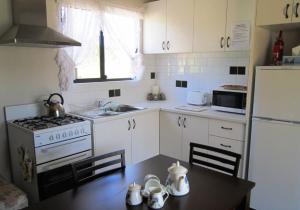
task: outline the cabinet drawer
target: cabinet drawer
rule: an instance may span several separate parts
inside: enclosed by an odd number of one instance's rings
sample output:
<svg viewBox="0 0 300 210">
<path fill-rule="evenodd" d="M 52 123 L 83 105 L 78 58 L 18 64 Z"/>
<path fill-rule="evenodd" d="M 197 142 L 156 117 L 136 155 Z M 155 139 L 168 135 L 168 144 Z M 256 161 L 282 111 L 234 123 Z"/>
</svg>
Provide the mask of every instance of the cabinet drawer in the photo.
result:
<svg viewBox="0 0 300 210">
<path fill-rule="evenodd" d="M 244 133 L 245 127 L 243 124 L 235 123 L 224 121 L 214 120 L 210 120 L 209 125 L 209 134 L 221 137 L 227 138 L 244 141 Z"/>
<path fill-rule="evenodd" d="M 227 139 L 215 136 L 209 136 L 209 144 L 210 146 L 222 149 L 236 153 L 241 154 L 242 156 L 243 152 L 243 142 L 238 141 L 234 140 Z"/>
</svg>

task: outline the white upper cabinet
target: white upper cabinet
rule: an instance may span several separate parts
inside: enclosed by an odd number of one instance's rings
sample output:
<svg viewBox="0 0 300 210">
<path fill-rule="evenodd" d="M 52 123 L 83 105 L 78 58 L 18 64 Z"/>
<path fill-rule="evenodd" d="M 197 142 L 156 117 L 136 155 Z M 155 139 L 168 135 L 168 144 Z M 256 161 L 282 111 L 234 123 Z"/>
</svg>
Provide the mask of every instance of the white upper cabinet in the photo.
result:
<svg viewBox="0 0 300 210">
<path fill-rule="evenodd" d="M 192 52 L 193 40 L 193 23 L 194 13 L 193 15 L 194 0 L 160 0 L 152 2 L 146 4 L 145 14 L 144 21 L 144 28 L 143 32 L 144 36 L 144 54 L 170 53 L 177 53 Z"/>
<path fill-rule="evenodd" d="M 222 51 L 236 51 L 249 50 L 249 44 L 242 47 L 234 47 L 231 45 L 232 33 L 232 28 L 234 24 L 247 21 L 251 24 L 254 8 L 255 1 L 253 0 L 195 0 L 194 15 L 194 52 Z"/>
<path fill-rule="evenodd" d="M 166 48 L 166 11 L 167 1 L 165 0 L 159 0 L 161 1 L 156 1 L 149 3 L 146 4 L 144 20 L 143 35 L 144 39 L 143 44 L 144 52 L 145 54 L 156 53 L 164 53 Z"/>
<path fill-rule="evenodd" d="M 293 9 L 292 22 L 297 23 L 299 23 L 300 21 L 300 0 L 294 0 Z"/>
<path fill-rule="evenodd" d="M 226 51 L 234 51 L 249 50 L 250 43 L 250 39 L 249 41 L 249 45 L 239 46 L 235 46 L 235 47 L 231 45 L 232 33 L 232 28 L 234 24 L 242 22 L 249 22 L 250 25 L 252 21 L 251 21 L 254 17 L 255 1 L 253 0 L 228 0 L 227 13 L 226 34 Z"/>
<path fill-rule="evenodd" d="M 193 11 L 194 5 L 194 0 L 167 0 L 167 27 L 166 46 L 167 52 L 172 53 L 179 53 L 192 52 L 193 46 L 193 25 L 194 15 Z"/>
<path fill-rule="evenodd" d="M 227 0 L 195 0 L 194 15 L 195 13 L 194 24 L 194 52 L 220 51 L 224 51 L 225 45 L 226 16 L 227 4 Z"/>
<path fill-rule="evenodd" d="M 257 9 L 257 11 L 256 24 L 260 26 L 290 23 L 292 20 L 293 14 L 293 10 L 296 9 L 296 5 L 294 5 L 294 1 L 292 0 L 258 0 Z M 295 1 L 297 5 L 297 3 L 299 1 Z"/>
</svg>

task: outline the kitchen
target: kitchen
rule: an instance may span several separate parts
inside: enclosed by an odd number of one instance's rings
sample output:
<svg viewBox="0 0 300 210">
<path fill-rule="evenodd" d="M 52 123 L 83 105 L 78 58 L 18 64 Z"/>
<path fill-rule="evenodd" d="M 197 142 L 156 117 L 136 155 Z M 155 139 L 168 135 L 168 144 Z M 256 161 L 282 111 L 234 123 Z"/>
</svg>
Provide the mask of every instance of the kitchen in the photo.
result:
<svg viewBox="0 0 300 210">
<path fill-rule="evenodd" d="M 0 146 L 0 173 L 7 181 L 11 181 L 25 192 L 33 209 L 43 208 L 56 199 L 61 202 L 71 190 L 72 186 L 66 186 L 66 189 L 59 189 L 59 184 L 45 192 L 54 191 L 53 195 L 42 195 L 40 183 L 45 180 L 45 187 L 50 176 L 57 177 L 58 172 L 57 167 L 45 166 L 42 153 L 49 150 L 47 140 L 40 141 L 35 138 L 32 148 L 37 158 L 32 160 L 34 190 L 29 190 L 20 183 L 14 168 L 19 166 L 19 161 L 11 150 L 20 140 L 26 154 L 25 133 L 22 139 L 13 134 L 12 128 L 24 126 L 24 122 L 16 126 L 12 121 L 46 114 L 44 104 L 51 93 L 61 93 L 63 100 L 56 94 L 47 103 L 62 102 L 66 112 L 75 118 L 68 119 L 71 124 L 49 128 L 59 145 L 67 139 L 63 136 L 76 132 L 75 125 L 90 124 L 89 129 L 81 126 L 78 130 L 78 138 L 84 137 L 89 143 L 73 147 L 77 150 L 71 154 L 84 154 L 98 156 L 124 149 L 126 170 L 138 170 L 139 164 L 151 165 L 155 158 L 161 162 L 164 172 L 154 167 L 146 172 L 157 175 L 164 182 L 170 164 L 160 156 L 173 158 L 188 168 L 187 177 L 190 182 L 190 194 L 178 198 L 171 194 L 162 208 L 171 209 L 174 202 L 182 202 L 183 208 L 193 209 L 192 202 L 193 188 L 197 190 L 196 172 L 187 165 L 190 160 L 190 142 L 227 150 L 240 155 L 236 177 L 249 181 L 242 184 L 256 183 L 252 191 L 250 206 L 255 209 L 299 209 L 300 205 L 297 199 L 298 189 L 289 185 L 296 181 L 300 170 L 284 163 L 297 159 L 297 141 L 290 148 L 280 143 L 276 144 L 286 149 L 280 163 L 275 159 L 280 153 L 275 145 L 267 156 L 265 145 L 256 143 L 259 139 L 268 139 L 266 129 L 275 128 L 274 133 L 282 128 L 279 123 L 266 128 L 260 120 L 274 120 L 297 125 L 297 104 L 285 102 L 291 100 L 290 95 L 283 91 L 290 91 L 293 95 L 297 94 L 297 73 L 284 74 L 292 69 L 297 70 L 297 62 L 287 67 L 271 67 L 274 63 L 278 65 L 274 51 L 279 31 L 283 30 L 284 56 L 296 56 L 283 60 L 296 59 L 299 54 L 298 10 L 299 4 L 297 0 L 285 2 L 278 0 L 270 6 L 271 2 L 267 0 L 224 0 L 220 1 L 192 0 L 164 0 L 145 2 L 138 0 L 114 1 L 102 0 L 100 7 L 97 1 L 81 1 L 47 0 L 46 7 L 37 7 L 39 12 L 46 8 L 47 13 L 46 22 L 48 26 L 81 43 L 82 47 L 50 48 L 42 48 L 35 46 L 18 47 L 0 46 L 1 83 L 0 87 L 0 104 L 4 111 L 0 115 L 1 125 Z M 5 0 L 0 3 L 0 35 L 4 34 L 12 24 L 28 20 L 12 14 L 11 0 Z M 134 182 L 141 185 L 143 178 L 129 179 L 123 182 L 119 201 L 105 208 L 128 209 L 123 193 L 139 187 L 135 185 L 127 186 Z M 230 209 L 220 201 L 220 206 L 211 206 L 203 201 L 198 203 L 198 209 Z M 276 107 L 272 90 L 276 91 L 285 100 Z M 72 31 L 72 19 L 85 30 Z M 68 69 L 66 61 L 71 58 L 76 67 Z M 109 177 L 99 178 L 99 184 L 109 183 Z M 62 147 L 61 153 L 67 157 L 70 149 Z M 279 173 L 269 183 L 265 179 L 275 173 Z M 81 205 L 78 200 L 74 200 L 71 209 Z M 93 16 L 95 11 L 104 13 L 103 17 Z M 277 69 L 281 70 L 278 77 L 270 72 Z M 30 128 L 35 136 L 43 131 Z M 92 62 L 85 62 L 84 57 L 95 58 Z M 289 175 L 291 181 L 287 182 L 281 178 Z M 281 192 L 275 193 L 279 181 L 280 185 Z M 76 158 L 66 165 L 82 160 Z M 271 195 L 265 190 L 270 188 L 274 191 Z M 103 199 L 109 196 L 98 192 Z M 147 208 L 146 201 L 139 208 Z M 90 27 L 85 27 L 85 21 L 89 21 Z M 266 158 L 265 161 L 250 157 L 255 157 Z M 54 196 L 60 191 L 66 191 L 58 196 Z M 64 208 L 62 203 L 54 208 Z M 277 86 L 282 82 L 286 88 Z M 271 77 L 275 80 L 265 83 Z M 58 122 L 54 119 L 54 124 L 66 122 Z M 289 131 L 297 135 L 296 130 Z M 84 12 L 77 12 L 79 7 Z M 15 4 L 14 8 L 22 9 Z M 269 172 L 266 163 L 271 167 Z M 291 194 L 288 198 L 283 194 Z M 100 55 L 105 51 L 105 57 Z M 147 174 L 141 173 L 141 178 Z M 120 60 L 112 59 L 117 56 Z M 115 55 L 110 54 L 114 50 Z"/>
</svg>

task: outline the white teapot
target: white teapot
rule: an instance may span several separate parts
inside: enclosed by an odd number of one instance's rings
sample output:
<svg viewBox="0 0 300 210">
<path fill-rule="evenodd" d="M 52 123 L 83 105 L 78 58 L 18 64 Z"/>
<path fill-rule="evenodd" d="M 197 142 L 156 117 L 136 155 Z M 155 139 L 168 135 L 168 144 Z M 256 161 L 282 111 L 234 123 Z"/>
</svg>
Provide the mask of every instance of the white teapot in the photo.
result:
<svg viewBox="0 0 300 210">
<path fill-rule="evenodd" d="M 168 168 L 169 175 L 166 181 L 167 190 L 171 195 L 176 196 L 182 196 L 188 194 L 190 189 L 188 180 L 186 175 L 188 171 L 186 168 L 180 165 L 179 161 L 176 162 L 178 163 L 173 163 L 171 167 Z"/>
</svg>

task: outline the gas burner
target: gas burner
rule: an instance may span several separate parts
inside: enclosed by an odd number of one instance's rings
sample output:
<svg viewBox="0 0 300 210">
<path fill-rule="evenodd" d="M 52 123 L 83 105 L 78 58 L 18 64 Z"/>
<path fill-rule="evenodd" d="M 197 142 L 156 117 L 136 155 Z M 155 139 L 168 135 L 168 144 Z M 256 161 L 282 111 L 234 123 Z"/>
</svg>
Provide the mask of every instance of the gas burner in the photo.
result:
<svg viewBox="0 0 300 210">
<path fill-rule="evenodd" d="M 45 116 L 31 118 L 19 119 L 12 122 L 20 126 L 28 129 L 33 131 L 38 130 L 40 130 L 54 127 L 66 125 L 84 121 L 82 118 L 77 117 L 69 115 L 65 115 L 64 117 L 60 117 L 56 118 L 55 117 Z"/>
</svg>

